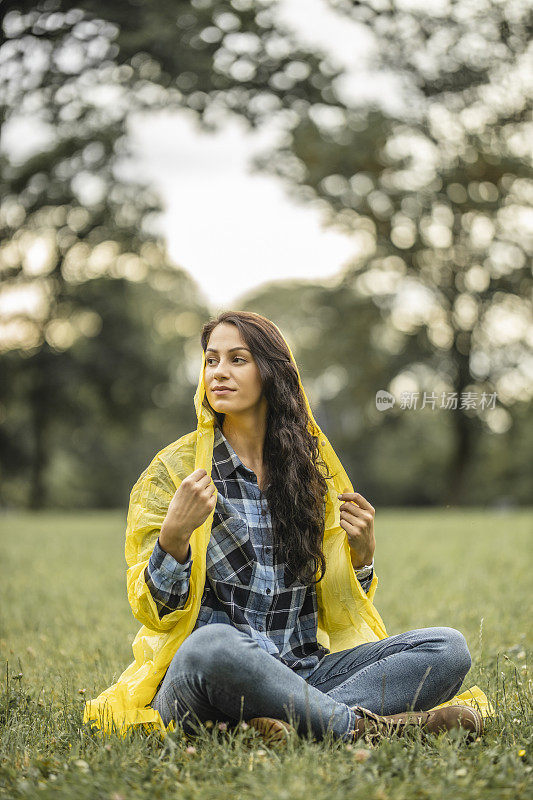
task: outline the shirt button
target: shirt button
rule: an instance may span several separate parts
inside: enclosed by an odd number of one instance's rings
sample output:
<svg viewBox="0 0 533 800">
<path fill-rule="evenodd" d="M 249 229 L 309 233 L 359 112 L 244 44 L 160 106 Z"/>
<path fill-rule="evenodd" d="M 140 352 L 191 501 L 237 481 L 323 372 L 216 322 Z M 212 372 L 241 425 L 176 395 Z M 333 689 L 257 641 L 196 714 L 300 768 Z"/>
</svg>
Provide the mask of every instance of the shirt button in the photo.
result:
<svg viewBox="0 0 533 800">
<path fill-rule="evenodd" d="M 262 632 L 263 631 L 263 627 L 262 625 L 258 625 L 258 630 Z"/>
<path fill-rule="evenodd" d="M 266 591 L 267 594 L 270 594 L 271 593 L 271 589 L 269 588 L 267 588 Z"/>
</svg>

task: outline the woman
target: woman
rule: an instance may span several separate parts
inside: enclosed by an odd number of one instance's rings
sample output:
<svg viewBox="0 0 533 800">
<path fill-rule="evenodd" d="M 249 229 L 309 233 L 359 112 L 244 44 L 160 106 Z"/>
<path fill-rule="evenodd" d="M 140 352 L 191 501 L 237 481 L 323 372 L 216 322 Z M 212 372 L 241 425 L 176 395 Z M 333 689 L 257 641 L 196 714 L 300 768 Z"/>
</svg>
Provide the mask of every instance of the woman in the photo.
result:
<svg viewBox="0 0 533 800">
<path fill-rule="evenodd" d="M 328 732 L 345 741 L 404 733 L 418 725 L 426 734 L 459 727 L 471 738 L 481 734 L 488 700 L 477 686 L 456 697 L 472 661 L 462 633 L 447 627 L 420 629 L 389 637 L 373 602 L 378 579 L 374 572 L 374 509 L 362 495 L 354 492 L 343 467 L 313 417 L 290 348 L 272 321 L 251 312 L 224 312 L 202 329 L 203 364 L 195 400 L 199 427 L 158 453 L 132 489 L 127 527 L 128 595 L 135 617 L 144 624 L 133 644 L 135 660 L 111 688 L 86 705 L 84 719 L 96 727 L 124 729 L 136 724 L 157 725 L 165 732 L 180 723 L 189 734 L 209 719 L 234 724 L 244 719 L 266 738 L 284 737 L 292 728 L 321 740 Z"/>
</svg>

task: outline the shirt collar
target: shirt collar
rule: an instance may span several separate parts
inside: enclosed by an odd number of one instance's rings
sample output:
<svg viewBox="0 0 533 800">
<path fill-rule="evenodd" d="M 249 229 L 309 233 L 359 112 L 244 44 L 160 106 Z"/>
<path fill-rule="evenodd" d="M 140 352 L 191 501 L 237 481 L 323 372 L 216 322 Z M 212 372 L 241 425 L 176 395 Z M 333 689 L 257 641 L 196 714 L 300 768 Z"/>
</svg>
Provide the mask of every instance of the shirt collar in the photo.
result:
<svg viewBox="0 0 533 800">
<path fill-rule="evenodd" d="M 252 477 L 253 471 L 244 465 L 224 435 L 221 428 L 215 424 L 214 431 L 213 458 L 213 464 L 217 469 L 219 477 L 224 480 L 237 470 L 243 473 L 248 477 Z"/>
</svg>

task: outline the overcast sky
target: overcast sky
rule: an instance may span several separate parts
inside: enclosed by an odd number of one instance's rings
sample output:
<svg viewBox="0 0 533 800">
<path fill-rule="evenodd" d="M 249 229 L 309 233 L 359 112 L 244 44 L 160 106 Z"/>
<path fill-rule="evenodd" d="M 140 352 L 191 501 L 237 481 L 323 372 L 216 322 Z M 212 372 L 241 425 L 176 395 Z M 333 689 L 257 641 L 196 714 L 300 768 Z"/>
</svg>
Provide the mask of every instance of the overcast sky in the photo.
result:
<svg viewBox="0 0 533 800">
<path fill-rule="evenodd" d="M 159 227 L 166 237 L 170 258 L 193 275 L 214 312 L 237 305 L 239 296 L 262 283 L 288 278 L 331 279 L 356 252 L 350 237 L 321 227 L 320 212 L 305 205 L 298 205 L 286 196 L 281 181 L 266 175 L 248 174 L 252 156 L 275 142 L 277 132 L 274 128 L 250 132 L 238 118 L 232 118 L 217 135 L 200 132 L 190 111 L 137 117 L 131 128 L 131 138 L 135 156 L 135 173 L 150 178 L 166 206 Z M 364 30 L 329 10 L 322 0 L 281 0 L 278 13 L 281 19 L 297 31 L 303 43 L 325 49 L 350 71 L 342 86 L 346 99 L 362 102 L 365 98 L 378 96 L 391 105 L 397 97 L 390 78 L 369 78 L 364 68 L 364 59 L 372 53 L 372 42 Z"/>
</svg>

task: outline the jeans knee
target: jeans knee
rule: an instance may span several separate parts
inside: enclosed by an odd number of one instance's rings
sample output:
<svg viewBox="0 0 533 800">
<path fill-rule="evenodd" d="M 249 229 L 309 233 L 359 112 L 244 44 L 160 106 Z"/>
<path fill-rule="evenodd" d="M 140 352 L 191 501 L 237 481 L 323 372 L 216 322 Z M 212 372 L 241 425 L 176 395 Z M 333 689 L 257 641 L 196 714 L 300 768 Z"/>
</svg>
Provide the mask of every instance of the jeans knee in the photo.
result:
<svg viewBox="0 0 533 800">
<path fill-rule="evenodd" d="M 192 632 L 178 650 L 181 655 L 180 662 L 181 668 L 187 671 L 207 673 L 211 668 L 219 669 L 228 653 L 235 652 L 235 636 L 239 634 L 238 630 L 230 625 L 222 623 L 213 623 L 201 627 Z"/>
<path fill-rule="evenodd" d="M 464 635 L 459 630 L 449 627 L 442 627 L 438 629 L 446 644 L 445 653 L 445 657 L 447 660 L 448 669 L 455 671 L 461 677 L 465 677 L 471 667 L 472 663 L 471 655 Z"/>
</svg>

